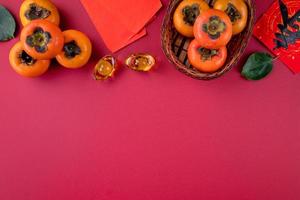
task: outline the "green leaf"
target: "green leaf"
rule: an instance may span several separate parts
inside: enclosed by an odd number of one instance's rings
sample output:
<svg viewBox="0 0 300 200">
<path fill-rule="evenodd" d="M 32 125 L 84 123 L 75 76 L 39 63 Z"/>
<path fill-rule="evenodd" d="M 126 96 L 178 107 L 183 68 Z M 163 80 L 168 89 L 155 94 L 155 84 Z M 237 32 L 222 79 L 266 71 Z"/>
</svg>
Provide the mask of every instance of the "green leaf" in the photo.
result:
<svg viewBox="0 0 300 200">
<path fill-rule="evenodd" d="M 16 23 L 13 17 L 9 11 L 1 5 L 0 6 L 0 41 L 6 41 L 11 39 L 14 38 L 14 35 L 16 27 Z"/>
<path fill-rule="evenodd" d="M 259 53 L 253 53 L 248 59 L 245 65 L 244 66 L 241 74 L 247 79 L 250 80 L 259 80 L 265 77 L 272 71 L 273 67 L 273 57 L 270 55 L 271 54 L 258 52 Z"/>
</svg>

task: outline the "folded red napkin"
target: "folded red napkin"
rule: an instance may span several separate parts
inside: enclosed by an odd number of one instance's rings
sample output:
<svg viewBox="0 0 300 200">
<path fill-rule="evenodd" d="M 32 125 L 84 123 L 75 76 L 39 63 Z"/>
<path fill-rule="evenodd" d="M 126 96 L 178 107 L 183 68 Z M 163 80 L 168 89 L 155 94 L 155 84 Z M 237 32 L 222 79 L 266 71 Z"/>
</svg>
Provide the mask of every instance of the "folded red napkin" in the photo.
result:
<svg viewBox="0 0 300 200">
<path fill-rule="evenodd" d="M 162 6 L 160 0 L 81 0 L 82 3 L 89 15 L 97 30 L 98 31 L 107 47 L 113 52 L 117 51 L 129 44 L 146 35 L 146 31 L 145 26 L 149 21 Z"/>
<path fill-rule="evenodd" d="M 255 26 L 254 31 L 254 35 L 264 44 L 269 48 L 271 52 L 278 56 L 279 59 L 285 64 L 295 73 L 300 73 L 300 5 L 299 0 L 276 0 L 264 15 L 260 18 Z"/>
</svg>

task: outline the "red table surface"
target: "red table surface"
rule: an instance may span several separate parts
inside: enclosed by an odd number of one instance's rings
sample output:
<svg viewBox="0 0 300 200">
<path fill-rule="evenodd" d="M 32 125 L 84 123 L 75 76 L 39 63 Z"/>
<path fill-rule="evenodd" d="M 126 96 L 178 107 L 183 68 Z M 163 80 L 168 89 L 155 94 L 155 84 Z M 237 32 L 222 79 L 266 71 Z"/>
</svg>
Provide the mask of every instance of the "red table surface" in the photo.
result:
<svg viewBox="0 0 300 200">
<path fill-rule="evenodd" d="M 224 76 L 216 80 L 207 82 L 194 80 L 176 71 L 163 55 L 160 45 L 160 27 L 168 0 L 163 1 L 164 7 L 149 27 L 147 36 L 123 50 L 117 56 L 123 60 L 129 53 L 143 51 L 151 52 L 158 58 L 158 69 L 148 74 L 142 74 L 123 68 L 113 81 L 97 82 L 92 79 L 91 73 L 98 58 L 108 53 L 82 6 L 78 0 L 66 1 L 54 0 L 61 13 L 64 29 L 78 29 L 87 33 L 94 45 L 94 55 L 89 65 L 79 70 L 67 70 L 55 65 L 46 75 L 36 79 L 23 78 L 14 73 L 8 62 L 8 51 L 18 39 L 5 43 L 0 43 L 0 109 L 0 200 L 7 200 L 166 200 L 300 200 L 300 77 L 291 73 L 283 64 L 276 60 L 273 73 L 264 80 L 253 82 L 247 81 L 240 77 L 239 71 L 247 56 L 253 51 L 267 51 L 258 41 L 252 39 L 240 64 Z M 1 4 L 7 7 L 17 18 L 21 0 L 2 0 Z M 258 17 L 270 6 L 271 0 L 262 1 L 256 0 Z"/>
</svg>

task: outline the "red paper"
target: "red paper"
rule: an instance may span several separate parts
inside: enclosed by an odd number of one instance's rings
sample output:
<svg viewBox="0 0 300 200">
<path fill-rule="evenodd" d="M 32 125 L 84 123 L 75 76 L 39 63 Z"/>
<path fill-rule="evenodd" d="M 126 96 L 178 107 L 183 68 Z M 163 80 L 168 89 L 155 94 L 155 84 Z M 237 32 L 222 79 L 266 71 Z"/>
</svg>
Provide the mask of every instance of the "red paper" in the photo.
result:
<svg viewBox="0 0 300 200">
<path fill-rule="evenodd" d="M 120 0 L 116 1 L 108 0 L 81 0 L 82 3 L 87 11 L 97 30 L 101 36 L 108 48 L 113 52 L 118 50 L 129 44 L 146 35 L 146 30 L 144 27 L 160 8 L 161 4 L 160 0 Z"/>
<path fill-rule="evenodd" d="M 264 44 L 270 49 L 272 53 L 273 53 L 295 73 L 300 73 L 300 40 L 296 38 L 295 44 L 289 43 L 284 43 L 288 40 L 282 39 L 278 39 L 275 34 L 275 33 L 279 36 L 283 35 L 281 31 L 278 26 L 280 24 L 284 25 L 283 15 L 280 9 L 279 3 L 280 2 L 276 0 L 265 14 L 261 18 L 256 25 L 254 29 L 254 35 Z M 300 11 L 300 5 L 299 0 L 282 0 L 288 9 L 288 18 L 290 19 L 296 16 L 297 20 L 292 24 L 300 26 L 299 20 L 299 16 L 295 14 Z M 298 29 L 287 24 L 288 29 L 294 36 L 297 31 L 299 35 L 299 26 Z M 276 40 L 283 44 L 288 44 L 287 48 L 276 48 Z M 291 36 L 290 32 L 289 34 L 284 33 L 286 35 Z"/>
</svg>

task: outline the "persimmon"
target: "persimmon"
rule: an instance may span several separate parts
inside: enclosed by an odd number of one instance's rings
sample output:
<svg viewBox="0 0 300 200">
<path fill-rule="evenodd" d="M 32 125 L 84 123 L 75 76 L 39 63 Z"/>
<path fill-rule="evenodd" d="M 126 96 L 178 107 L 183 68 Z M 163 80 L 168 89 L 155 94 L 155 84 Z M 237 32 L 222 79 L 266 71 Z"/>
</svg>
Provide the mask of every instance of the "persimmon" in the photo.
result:
<svg viewBox="0 0 300 200">
<path fill-rule="evenodd" d="M 247 24 L 248 16 L 248 9 L 246 4 L 244 0 L 216 0 L 214 4 L 214 9 L 217 9 L 223 11 L 229 16 L 231 21 L 233 25 L 233 35 L 236 35 L 242 32 L 245 28 Z"/>
<path fill-rule="evenodd" d="M 213 9 L 209 9 L 200 15 L 197 19 L 194 26 L 194 32 L 195 38 L 202 47 L 210 49 L 215 49 L 219 48 L 223 46 L 226 46 L 231 39 L 232 37 L 232 24 L 230 20 L 230 19 L 225 12 L 218 10 Z"/>
<path fill-rule="evenodd" d="M 11 66 L 14 70 L 14 71 L 23 76 L 28 77 L 36 77 L 41 75 L 45 73 L 48 69 L 50 64 L 50 60 L 37 60 L 33 58 L 25 52 L 21 43 L 22 42 L 17 42 L 12 48 L 9 55 L 9 59 Z"/>
<path fill-rule="evenodd" d="M 63 47 L 64 43 L 64 38 L 63 34 L 58 26 L 46 20 L 34 20 L 22 29 L 20 40 L 23 46 L 25 51 L 32 57 L 36 59 L 49 59 L 53 58 L 60 53 Z"/>
<path fill-rule="evenodd" d="M 68 30 L 63 32 L 64 38 L 64 46 L 62 50 L 56 57 L 57 61 L 63 66 L 67 68 L 79 68 L 84 66 L 89 60 L 91 56 L 92 50 L 92 45 L 90 40 L 86 35 L 79 31 L 73 30 Z"/>
<path fill-rule="evenodd" d="M 194 37 L 193 30 L 193 26 L 197 17 L 203 12 L 209 9 L 209 7 L 207 3 L 203 0 L 183 0 L 179 5 L 174 13 L 173 20 L 174 25 L 177 31 L 184 36 L 189 37 Z"/>
<path fill-rule="evenodd" d="M 51 1 L 47 0 L 24 0 L 21 6 L 19 15 L 20 15 L 22 25 L 25 26 L 31 22 L 31 21 L 39 19 L 44 19 L 49 21 L 57 25 L 59 25 L 60 21 L 60 16 L 58 11 L 56 7 Z"/>
<path fill-rule="evenodd" d="M 193 40 L 190 44 L 188 50 L 188 59 L 191 65 L 197 69 L 203 72 L 207 72 L 209 73 L 214 72 L 218 70 L 223 66 L 226 61 L 227 57 L 227 48 L 224 46 L 217 49 L 209 49 L 205 48 L 199 44 L 197 40 Z"/>
</svg>

